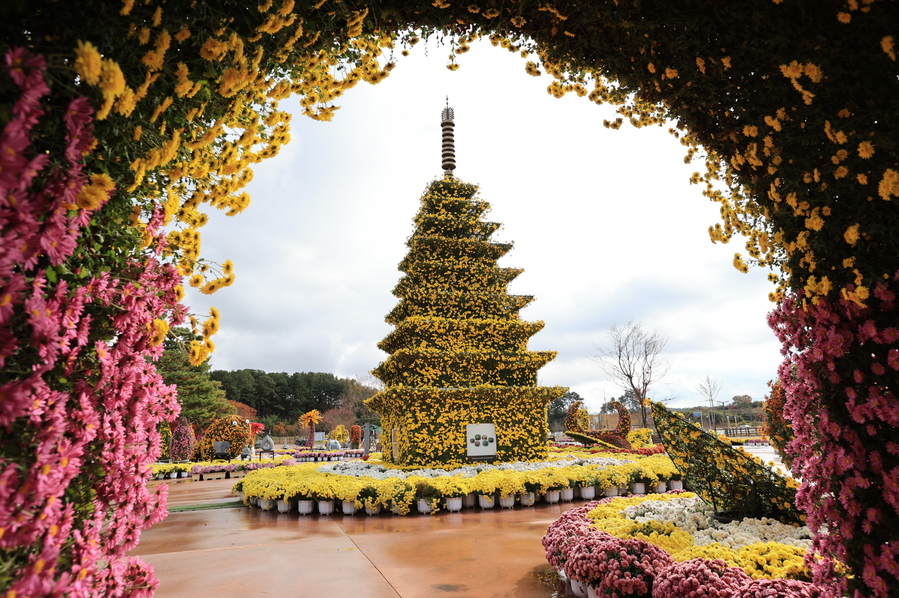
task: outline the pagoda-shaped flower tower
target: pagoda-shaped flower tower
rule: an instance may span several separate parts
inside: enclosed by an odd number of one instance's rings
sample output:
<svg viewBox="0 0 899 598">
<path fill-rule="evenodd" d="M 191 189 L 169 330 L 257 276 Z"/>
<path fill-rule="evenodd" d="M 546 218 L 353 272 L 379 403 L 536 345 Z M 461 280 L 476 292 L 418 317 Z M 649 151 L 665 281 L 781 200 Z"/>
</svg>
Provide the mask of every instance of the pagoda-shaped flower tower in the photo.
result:
<svg viewBox="0 0 899 598">
<path fill-rule="evenodd" d="M 510 295 L 506 286 L 523 270 L 497 267 L 497 260 L 509 251 L 512 245 L 489 240 L 500 224 L 482 219 L 491 206 L 477 197 L 477 187 L 454 178 L 453 111 L 448 106 L 442 113 L 444 178 L 430 183 L 422 196 L 413 234 L 407 242 L 409 252 L 398 267 L 405 274 L 392 292 L 401 300 L 385 319 L 396 329 L 377 345 L 391 355 L 372 372 L 385 383 L 385 389 L 367 401 L 382 417 L 384 460 L 399 464 L 443 465 L 475 459 L 509 462 L 546 458 L 547 404 L 567 391 L 564 387 L 536 387 L 538 369 L 555 357 L 555 352 L 528 352 L 527 340 L 543 327 L 543 322 L 525 322 L 517 312 L 531 302 L 533 297 Z"/>
</svg>

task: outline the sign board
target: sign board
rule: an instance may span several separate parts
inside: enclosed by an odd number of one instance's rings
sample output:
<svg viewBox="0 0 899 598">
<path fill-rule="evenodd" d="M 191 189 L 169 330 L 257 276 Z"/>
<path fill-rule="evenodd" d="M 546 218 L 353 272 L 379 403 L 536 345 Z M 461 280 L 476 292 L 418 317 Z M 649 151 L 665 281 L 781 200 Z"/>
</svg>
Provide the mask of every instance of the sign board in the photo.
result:
<svg viewBox="0 0 899 598">
<path fill-rule="evenodd" d="M 325 439 L 325 432 L 315 432 L 315 441 L 318 442 L 323 442 Z"/>
<path fill-rule="evenodd" d="M 495 457 L 497 452 L 496 433 L 495 424 L 467 424 L 466 428 L 467 457 L 475 459 L 485 459 Z"/>
<path fill-rule="evenodd" d="M 701 412 L 694 412 L 692 416 L 698 418 L 701 417 Z"/>
</svg>

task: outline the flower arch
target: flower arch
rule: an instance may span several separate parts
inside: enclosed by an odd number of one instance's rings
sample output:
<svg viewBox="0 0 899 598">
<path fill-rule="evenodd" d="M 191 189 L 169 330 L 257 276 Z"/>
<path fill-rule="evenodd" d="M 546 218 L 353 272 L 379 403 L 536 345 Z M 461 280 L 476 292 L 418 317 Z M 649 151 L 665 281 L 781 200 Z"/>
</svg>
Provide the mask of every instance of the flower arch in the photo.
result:
<svg viewBox="0 0 899 598">
<path fill-rule="evenodd" d="M 822 559 L 812 563 L 817 581 L 862 596 L 899 596 L 899 402 L 899 332 L 897 321 L 899 158 L 897 147 L 899 6 L 890 0 L 756 0 L 742 3 L 681 0 L 514 1 L 393 0 L 377 4 L 353 0 L 170 1 L 124 0 L 99 7 L 94 3 L 36 1 L 3 6 L 0 99 L 0 411 L 5 437 L 25 439 L 24 452 L 5 441 L 0 458 L 0 545 L 7 561 L 0 587 L 22 594 L 149 595 L 155 583 L 147 565 L 125 556 L 144 528 L 163 516 L 164 494 L 148 495 L 143 483 L 160 448 L 156 425 L 177 418 L 177 404 L 152 367 L 169 326 L 188 319 L 201 338 L 190 347 L 195 363 L 208 357 L 220 322 L 215 311 L 199 322 L 181 304 L 183 280 L 209 294 L 234 282 L 233 265 L 205 263 L 199 255 L 205 204 L 234 215 L 247 207 L 251 165 L 275 154 L 289 138 L 288 116 L 277 103 L 295 93 L 308 117 L 329 120 L 339 96 L 360 81 L 376 83 L 388 76 L 404 49 L 430 33 L 443 34 L 452 50 L 451 70 L 477 36 L 522 55 L 526 72 L 550 74 L 549 92 L 617 105 L 621 117 L 606 126 L 658 124 L 670 118 L 689 158 L 705 163 L 692 179 L 721 207 L 722 221 L 709 230 L 712 241 L 726 242 L 739 233 L 747 242 L 733 260 L 739 270 L 757 264 L 774 268 L 771 324 L 783 342 L 785 360 L 779 375 L 787 394 L 785 411 L 796 433 L 794 470 L 805 480 L 797 499 L 808 515 Z M 853 574 L 841 578 L 837 561 Z"/>
</svg>

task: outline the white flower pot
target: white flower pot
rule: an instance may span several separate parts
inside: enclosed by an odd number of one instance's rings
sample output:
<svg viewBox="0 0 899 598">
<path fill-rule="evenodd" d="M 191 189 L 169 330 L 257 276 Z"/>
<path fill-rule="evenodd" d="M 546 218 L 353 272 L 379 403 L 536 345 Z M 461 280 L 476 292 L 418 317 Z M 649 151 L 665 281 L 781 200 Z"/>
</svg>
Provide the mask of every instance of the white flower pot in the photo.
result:
<svg viewBox="0 0 899 598">
<path fill-rule="evenodd" d="M 560 491 L 560 497 L 562 501 L 572 501 L 574 497 L 574 488 L 562 488 Z"/>
<path fill-rule="evenodd" d="M 628 490 L 627 486 L 619 486 L 618 489 L 618 495 L 623 496 L 628 493 L 627 492 Z"/>
<path fill-rule="evenodd" d="M 534 505 L 536 500 L 536 496 L 534 492 L 530 492 L 528 493 L 523 493 L 519 494 L 519 500 L 522 506 L 527 506 L 529 507 Z"/>
<path fill-rule="evenodd" d="M 683 490 L 683 481 L 681 480 L 669 480 L 669 482 L 668 482 L 670 490 Z"/>
<path fill-rule="evenodd" d="M 318 510 L 321 515 L 328 515 L 334 512 L 334 500 L 318 500 Z"/>
<path fill-rule="evenodd" d="M 174 479 L 178 477 L 178 472 L 171 472 L 170 471 L 169 476 L 170 479 Z"/>
<path fill-rule="evenodd" d="M 189 474 L 185 471 L 181 471 L 183 472 L 179 472 L 179 477 L 182 478 L 187 478 Z"/>
<path fill-rule="evenodd" d="M 594 499 L 595 495 L 595 486 L 589 486 L 587 487 L 580 487 L 578 490 L 580 498 L 584 500 L 590 500 Z"/>
<path fill-rule="evenodd" d="M 572 592 L 576 597 L 581 598 L 587 598 L 587 585 L 581 582 L 574 579 L 570 579 L 570 584 Z"/>
<path fill-rule="evenodd" d="M 499 500 L 501 508 L 513 508 L 515 503 L 515 495 L 510 495 L 508 496 L 500 496 Z"/>
<path fill-rule="evenodd" d="M 587 585 L 587 598 L 601 598 L 596 587 L 589 585 Z"/>
<path fill-rule="evenodd" d="M 477 494 L 471 493 L 463 497 L 463 506 L 466 508 L 473 508 L 477 501 Z"/>
<path fill-rule="evenodd" d="M 286 513 L 291 511 L 293 506 L 293 502 L 291 501 L 277 500 L 277 508 L 278 512 L 282 513 Z"/>
<path fill-rule="evenodd" d="M 432 510 L 432 508 L 429 500 L 425 499 L 417 499 L 416 504 L 417 509 L 419 513 L 426 514 L 430 513 Z"/>
<path fill-rule="evenodd" d="M 479 506 L 483 509 L 489 509 L 495 507 L 495 501 L 493 495 L 478 495 L 478 502 Z"/>
<path fill-rule="evenodd" d="M 448 497 L 445 499 L 446 507 L 449 512 L 456 512 L 460 511 L 463 507 L 463 497 Z"/>
<path fill-rule="evenodd" d="M 365 512 L 370 516 L 376 515 L 380 513 L 381 507 L 382 506 L 379 504 L 372 507 L 365 506 Z"/>
<path fill-rule="evenodd" d="M 261 498 L 257 501 L 259 506 L 262 510 L 269 511 L 275 506 L 275 501 L 270 499 L 263 499 Z"/>
<path fill-rule="evenodd" d="M 645 483 L 641 482 L 636 482 L 631 484 L 631 493 L 637 495 L 641 495 L 646 494 L 646 487 Z"/>
<path fill-rule="evenodd" d="M 545 501 L 551 504 L 559 502 L 560 496 L 560 490 L 548 490 L 545 495 Z"/>
<path fill-rule="evenodd" d="M 666 492 L 667 491 L 667 487 L 666 482 L 662 481 L 661 480 L 658 484 L 653 487 L 653 492 L 662 494 Z"/>
<path fill-rule="evenodd" d="M 617 487 L 611 487 L 604 489 L 603 493 L 605 497 L 614 497 L 619 495 L 619 492 Z"/>
<path fill-rule="evenodd" d="M 314 507 L 315 501 L 311 500 L 300 500 L 297 502 L 298 510 L 301 515 L 305 515 L 310 514 L 314 511 Z"/>
<path fill-rule="evenodd" d="M 343 514 L 348 515 L 354 515 L 357 509 L 353 501 L 342 501 L 342 510 Z"/>
</svg>

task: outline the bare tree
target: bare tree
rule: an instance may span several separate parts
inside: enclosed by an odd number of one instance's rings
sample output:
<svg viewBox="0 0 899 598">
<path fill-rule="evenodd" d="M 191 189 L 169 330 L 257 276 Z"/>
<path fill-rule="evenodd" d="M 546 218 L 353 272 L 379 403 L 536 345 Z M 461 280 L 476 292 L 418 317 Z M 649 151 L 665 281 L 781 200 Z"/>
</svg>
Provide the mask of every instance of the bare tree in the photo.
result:
<svg viewBox="0 0 899 598">
<path fill-rule="evenodd" d="M 609 329 L 609 342 L 605 345 L 594 345 L 599 353 L 594 357 L 608 376 L 612 378 L 623 390 L 632 392 L 639 401 L 643 427 L 648 427 L 648 409 L 645 403 L 649 388 L 667 374 L 668 368 L 667 364 L 660 355 L 667 343 L 668 339 L 654 332 L 650 334 L 644 331 L 641 323 L 632 321 L 621 327 L 614 325 Z"/>
<path fill-rule="evenodd" d="M 705 375 L 701 380 L 699 386 L 699 390 L 702 395 L 709 400 L 710 406 L 710 425 L 712 429 L 716 429 L 714 422 L 714 404 L 721 388 L 720 382 L 715 380 L 708 375 Z"/>
</svg>

